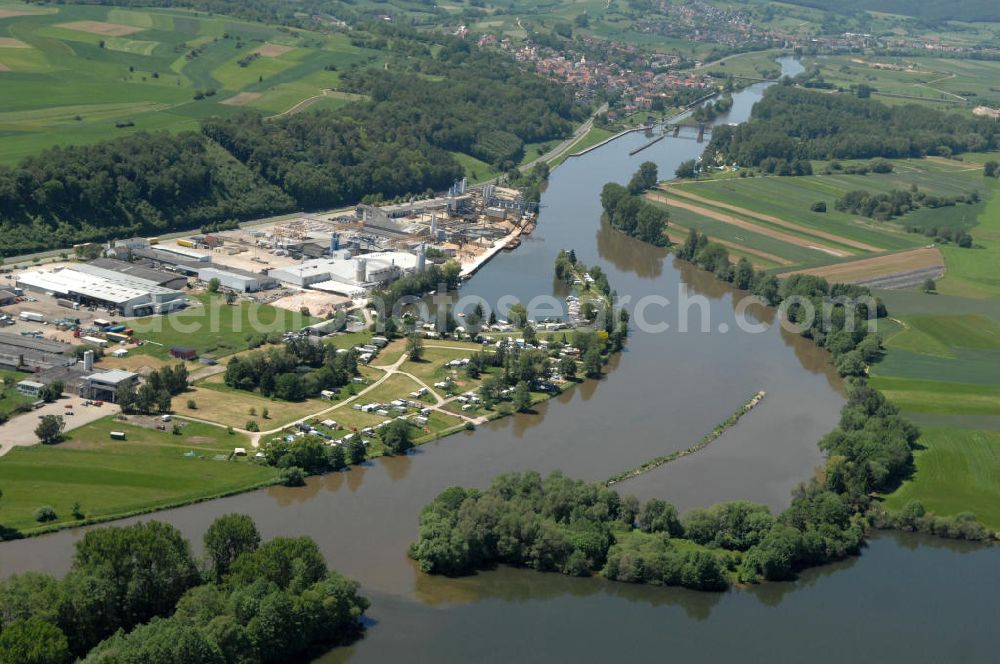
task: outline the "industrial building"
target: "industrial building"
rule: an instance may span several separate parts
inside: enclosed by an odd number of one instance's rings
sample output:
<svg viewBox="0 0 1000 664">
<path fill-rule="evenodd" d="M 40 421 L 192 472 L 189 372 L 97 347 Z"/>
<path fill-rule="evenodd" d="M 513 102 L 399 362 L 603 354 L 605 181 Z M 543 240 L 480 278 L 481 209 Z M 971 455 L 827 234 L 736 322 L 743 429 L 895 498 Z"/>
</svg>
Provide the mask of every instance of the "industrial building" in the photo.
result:
<svg viewBox="0 0 1000 664">
<path fill-rule="evenodd" d="M 138 381 L 138 373 L 115 369 L 99 373 L 90 374 L 82 378 L 79 387 L 79 394 L 82 398 L 116 403 L 117 392 L 120 387 L 125 386 L 134 389 Z"/>
<path fill-rule="evenodd" d="M 425 261 L 422 247 L 418 255 L 405 252 L 379 252 L 352 257 L 345 249 L 334 252 L 334 257 L 309 260 L 296 265 L 271 270 L 269 275 L 281 282 L 304 288 L 311 288 L 353 297 L 364 294 L 367 289 L 395 280 L 404 274 L 422 271 Z"/>
<path fill-rule="evenodd" d="M 187 286 L 187 278 L 183 275 L 147 267 L 140 264 L 111 258 L 99 258 L 89 262 L 90 265 L 150 281 L 162 287 L 179 290 Z"/>
<path fill-rule="evenodd" d="M 62 367 L 74 364 L 76 360 L 70 353 L 72 347 L 68 344 L 50 341 L 29 336 L 25 336 L 6 333 L 0 333 L 0 367 L 7 369 L 35 372 L 41 371 L 55 367 Z"/>
<path fill-rule="evenodd" d="M 17 382 L 16 388 L 19 394 L 33 398 L 38 398 L 45 386 L 45 384 L 37 381 L 27 380 L 28 379 Z"/>
<path fill-rule="evenodd" d="M 202 267 L 197 274 L 199 280 L 207 282 L 213 279 L 218 279 L 221 286 L 231 290 L 247 293 L 268 290 L 278 287 L 278 280 L 274 277 L 229 267 Z"/>
<path fill-rule="evenodd" d="M 175 256 L 183 260 L 201 263 L 211 263 L 211 254 L 188 247 L 177 245 L 162 244 L 151 247 L 150 250 L 154 255 L 165 255 Z"/>
<path fill-rule="evenodd" d="M 82 264 L 64 268 L 20 273 L 17 280 L 17 286 L 29 291 L 39 292 L 87 305 L 94 305 L 115 310 L 127 316 L 135 316 L 169 312 L 186 306 L 186 299 L 182 293 L 159 285 L 153 281 L 89 264 Z"/>
</svg>

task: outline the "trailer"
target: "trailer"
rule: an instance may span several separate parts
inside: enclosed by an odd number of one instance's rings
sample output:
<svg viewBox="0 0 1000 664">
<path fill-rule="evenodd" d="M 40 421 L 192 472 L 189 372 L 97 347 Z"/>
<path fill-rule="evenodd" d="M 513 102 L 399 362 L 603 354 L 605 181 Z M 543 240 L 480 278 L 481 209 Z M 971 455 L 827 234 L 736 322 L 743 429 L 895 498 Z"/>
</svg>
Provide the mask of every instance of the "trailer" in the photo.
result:
<svg viewBox="0 0 1000 664">
<path fill-rule="evenodd" d="M 126 440 L 126 433 L 121 431 L 110 431 L 109 434 L 110 438 L 116 440 Z"/>
<path fill-rule="evenodd" d="M 121 333 L 115 332 L 106 332 L 105 335 L 108 341 L 116 342 L 127 342 L 130 338 L 126 335 Z"/>
<path fill-rule="evenodd" d="M 43 314 L 35 312 L 26 311 L 22 311 L 19 316 L 22 321 L 40 322 L 44 322 L 45 318 Z"/>
<path fill-rule="evenodd" d="M 90 336 L 86 336 L 84 337 L 80 337 L 80 340 L 85 343 L 88 344 L 103 348 L 108 345 L 108 340 Z"/>
<path fill-rule="evenodd" d="M 128 326 L 119 324 L 120 325 L 113 325 L 105 327 L 103 331 L 107 333 L 118 333 L 122 332 L 127 329 Z"/>
<path fill-rule="evenodd" d="M 76 310 L 80 310 L 80 303 L 75 301 L 63 298 L 57 298 L 56 302 L 58 306 L 69 308 Z"/>
</svg>

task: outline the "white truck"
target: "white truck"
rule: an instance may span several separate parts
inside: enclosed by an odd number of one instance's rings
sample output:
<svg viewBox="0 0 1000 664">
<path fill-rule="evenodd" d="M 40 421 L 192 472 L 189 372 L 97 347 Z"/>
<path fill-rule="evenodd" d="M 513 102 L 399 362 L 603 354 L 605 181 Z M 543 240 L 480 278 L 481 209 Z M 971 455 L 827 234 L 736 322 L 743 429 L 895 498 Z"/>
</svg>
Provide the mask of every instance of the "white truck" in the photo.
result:
<svg viewBox="0 0 1000 664">
<path fill-rule="evenodd" d="M 22 311 L 19 316 L 22 321 L 40 322 L 44 322 L 45 318 L 41 313 L 26 311 Z"/>
</svg>

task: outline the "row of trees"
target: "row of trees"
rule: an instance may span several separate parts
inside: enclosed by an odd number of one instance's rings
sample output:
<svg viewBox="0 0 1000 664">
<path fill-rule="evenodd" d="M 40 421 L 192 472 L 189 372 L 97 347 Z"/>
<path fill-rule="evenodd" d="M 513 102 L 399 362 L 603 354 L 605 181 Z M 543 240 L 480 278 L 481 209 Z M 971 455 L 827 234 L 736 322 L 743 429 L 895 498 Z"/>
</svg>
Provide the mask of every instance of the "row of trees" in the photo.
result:
<svg viewBox="0 0 1000 664">
<path fill-rule="evenodd" d="M 251 352 L 241 357 L 235 357 L 228 363 L 224 376 L 225 385 L 250 392 L 259 391 L 262 395 L 288 401 L 299 401 L 318 394 L 323 390 L 338 389 L 350 383 L 353 377 L 357 375 L 357 354 L 352 348 L 341 354 L 334 345 L 315 343 L 307 337 L 289 340 L 283 348 L 273 348 Z M 303 366 L 312 369 L 304 373 L 298 369 Z"/>
<path fill-rule="evenodd" d="M 825 94 L 785 85 L 777 85 L 767 90 L 762 100 L 755 104 L 750 121 L 737 126 L 715 127 L 706 154 L 709 161 L 735 163 L 745 167 L 759 167 L 766 161 L 776 167 L 782 162 L 792 164 L 806 160 L 817 160 L 920 157 L 927 155 L 948 156 L 964 152 L 996 149 L 1000 144 L 1000 126 L 986 119 L 938 110 L 919 105 L 887 106 L 877 101 L 836 94 Z"/>
<path fill-rule="evenodd" d="M 357 584 L 328 569 L 317 545 L 309 538 L 276 538 L 264 544 L 250 516 L 230 514 L 214 521 L 204 536 L 205 558 L 196 559 L 189 544 L 175 527 L 157 521 L 91 530 L 77 543 L 71 571 L 61 579 L 38 573 L 15 575 L 0 584 L 0 661 L 24 664 L 61 664 L 76 660 L 96 663 L 127 662 L 214 664 L 252 664 L 306 659 L 333 646 L 348 643 L 362 634 L 359 620 L 369 604 L 358 592 Z"/>
<path fill-rule="evenodd" d="M 906 215 L 910 211 L 923 207 L 933 209 L 945 207 L 952 207 L 959 204 L 976 204 L 981 200 L 977 191 L 955 196 L 936 196 L 917 190 L 909 190 L 901 190 L 895 189 L 889 192 L 874 192 L 862 190 L 848 191 L 835 201 L 834 206 L 839 211 L 860 215 L 880 221 L 886 221 Z M 957 234 L 950 229 L 935 229 L 935 235 L 944 235 L 940 231 L 949 230 L 948 238 L 963 248 L 972 247 L 972 235 L 959 229 Z"/>
</svg>

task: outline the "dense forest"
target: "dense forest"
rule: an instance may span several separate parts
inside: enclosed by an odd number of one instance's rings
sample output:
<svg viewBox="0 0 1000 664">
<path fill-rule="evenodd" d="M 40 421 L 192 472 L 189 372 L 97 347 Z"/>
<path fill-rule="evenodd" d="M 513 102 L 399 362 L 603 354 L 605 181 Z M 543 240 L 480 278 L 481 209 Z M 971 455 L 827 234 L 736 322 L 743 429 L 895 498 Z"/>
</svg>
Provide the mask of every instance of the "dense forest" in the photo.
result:
<svg viewBox="0 0 1000 664">
<path fill-rule="evenodd" d="M 719 157 L 725 162 L 747 167 L 759 167 L 766 161 L 779 171 L 784 171 L 780 162 L 791 164 L 803 160 L 816 160 L 920 157 L 928 155 L 950 156 L 964 152 L 996 149 L 1000 144 L 1000 125 L 990 120 L 946 112 L 917 105 L 887 106 L 877 101 L 841 94 L 821 93 L 779 84 L 767 90 L 761 100 L 755 104 L 749 121 L 735 127 L 726 125 L 715 127 L 705 158 Z"/>
<path fill-rule="evenodd" d="M 156 521 L 90 530 L 77 543 L 72 568 L 61 580 L 36 572 L 12 576 L 0 584 L 0 662 L 66 664 L 72 661 L 106 664 L 128 662 L 196 662 L 209 664 L 259 664 L 307 660 L 329 648 L 356 640 L 362 633 L 360 618 L 369 605 L 355 583 L 328 569 L 318 546 L 309 538 L 276 538 L 264 544 L 250 516 L 231 514 L 216 519 L 204 535 L 204 560 L 194 558 L 189 543 L 174 526 Z"/>
<path fill-rule="evenodd" d="M 572 92 L 525 71 L 503 54 L 472 49 L 461 40 L 440 36 L 430 37 L 396 29 L 382 28 L 367 34 L 370 38 L 423 45 L 428 55 L 413 59 L 411 71 L 344 71 L 344 85 L 367 98 L 334 111 L 309 112 L 270 120 L 251 114 L 204 120 L 201 134 L 142 133 L 94 145 L 52 149 L 0 171 L 0 255 L 10 255 L 135 234 L 155 234 L 169 230 L 227 227 L 238 221 L 304 209 L 329 208 L 369 198 L 379 199 L 443 189 L 462 176 L 464 170 L 450 152 L 464 152 L 510 171 L 524 155 L 524 144 L 566 136 L 587 111 L 574 103 Z M 435 56 L 429 56 L 431 43 L 439 47 Z"/>
</svg>

